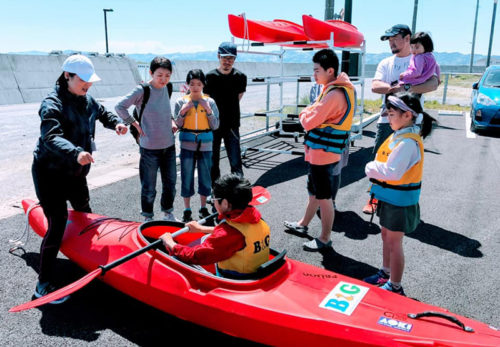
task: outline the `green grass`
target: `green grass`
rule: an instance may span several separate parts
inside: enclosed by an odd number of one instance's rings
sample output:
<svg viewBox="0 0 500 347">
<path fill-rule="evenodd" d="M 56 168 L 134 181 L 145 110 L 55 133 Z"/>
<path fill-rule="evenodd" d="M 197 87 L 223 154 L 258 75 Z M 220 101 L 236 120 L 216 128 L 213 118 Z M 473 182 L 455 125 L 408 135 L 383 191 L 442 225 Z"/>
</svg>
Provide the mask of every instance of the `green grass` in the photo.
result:
<svg viewBox="0 0 500 347">
<path fill-rule="evenodd" d="M 476 74 L 472 75 L 450 75 L 448 81 L 448 86 L 453 86 L 465 88 L 472 88 L 472 84 L 479 81 L 481 74 Z M 443 87 L 444 85 L 445 77 L 443 74 L 441 77 L 442 81 L 441 80 Z"/>
</svg>

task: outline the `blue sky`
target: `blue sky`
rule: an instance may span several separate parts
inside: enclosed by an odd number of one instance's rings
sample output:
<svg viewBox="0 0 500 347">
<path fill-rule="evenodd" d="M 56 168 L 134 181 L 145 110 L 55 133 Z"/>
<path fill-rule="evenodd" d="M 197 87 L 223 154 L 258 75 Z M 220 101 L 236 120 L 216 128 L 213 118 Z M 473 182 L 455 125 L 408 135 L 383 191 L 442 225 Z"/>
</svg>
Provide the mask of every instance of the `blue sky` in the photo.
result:
<svg viewBox="0 0 500 347">
<path fill-rule="evenodd" d="M 108 14 L 108 34 L 110 51 L 120 53 L 156 53 L 161 54 L 215 50 L 219 42 L 232 39 L 227 22 L 227 14 L 238 14 L 245 12 L 248 18 L 261 20 L 284 19 L 300 23 L 302 14 L 310 14 L 317 18 L 324 18 L 325 0 L 289 0 L 285 1 L 261 0 L 234 1 L 200 0 L 177 1 L 165 0 L 37 0 L 0 0 L 0 26 L 2 30 L 0 37 L 0 53 L 37 50 L 42 51 L 58 50 L 105 51 L 103 8 L 113 8 L 114 12 Z M 429 31 L 433 38 L 436 51 L 470 53 L 471 47 L 476 0 L 419 0 L 416 30 Z M 414 0 L 353 0 L 353 11 L 352 22 L 365 35 L 368 53 L 388 52 L 388 43 L 380 41 L 380 35 L 393 24 L 404 23 L 411 27 Z M 480 0 L 475 54 L 487 54 L 493 9 L 493 0 Z M 497 7 L 496 29 L 493 42 L 492 55 L 500 55 L 499 11 Z M 344 0 L 336 0 L 335 13 L 344 5 Z"/>
</svg>

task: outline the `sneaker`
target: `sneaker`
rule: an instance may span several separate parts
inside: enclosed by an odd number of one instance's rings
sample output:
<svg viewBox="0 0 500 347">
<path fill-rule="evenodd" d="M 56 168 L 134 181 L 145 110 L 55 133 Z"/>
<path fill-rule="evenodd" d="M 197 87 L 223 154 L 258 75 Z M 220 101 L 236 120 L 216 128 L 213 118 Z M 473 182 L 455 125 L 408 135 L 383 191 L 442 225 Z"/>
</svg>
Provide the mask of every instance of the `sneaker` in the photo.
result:
<svg viewBox="0 0 500 347">
<path fill-rule="evenodd" d="M 185 209 L 183 213 L 183 215 L 182 222 L 186 223 L 192 221 L 192 211 L 189 209 Z"/>
<path fill-rule="evenodd" d="M 38 282 L 35 289 L 34 295 L 37 299 L 51 293 L 59 289 L 54 286 L 49 282 L 45 282 L 43 283 Z M 68 295 L 53 301 L 49 303 L 52 304 L 59 304 L 63 303 L 69 299 L 71 295 Z"/>
<path fill-rule="evenodd" d="M 179 221 L 174 215 L 172 212 L 165 212 L 165 214 L 163 220 L 166 221 L 175 222 L 179 222 Z"/>
<path fill-rule="evenodd" d="M 320 251 L 327 248 L 331 248 L 332 242 L 331 240 L 326 243 L 324 243 L 320 240 L 317 237 L 312 240 L 304 243 L 303 246 L 304 250 L 312 252 L 315 252 Z"/>
<path fill-rule="evenodd" d="M 390 281 L 387 282 L 380 288 L 403 296 L 406 296 L 404 292 L 403 287 L 401 286 L 397 289 L 396 290 Z"/>
<path fill-rule="evenodd" d="M 296 233 L 303 234 L 307 234 L 308 228 L 307 226 L 303 226 L 298 224 L 298 222 L 290 222 L 286 221 L 285 220 L 284 225 L 287 229 L 292 231 Z"/>
<path fill-rule="evenodd" d="M 378 200 L 376 199 L 370 199 L 367 203 L 363 208 L 362 212 L 366 214 L 373 214 L 376 212 L 377 208 Z"/>
<path fill-rule="evenodd" d="M 153 218 L 151 217 L 145 217 L 144 221 L 147 222 L 153 221 Z"/>
<path fill-rule="evenodd" d="M 375 274 L 370 276 L 363 279 L 363 281 L 373 285 L 377 285 L 379 286 L 383 285 L 388 282 L 388 281 L 390 277 L 386 272 L 381 269 Z"/>
<path fill-rule="evenodd" d="M 199 210 L 199 217 L 200 219 L 210 216 L 210 214 L 207 208 L 208 207 L 201 207 Z"/>
</svg>

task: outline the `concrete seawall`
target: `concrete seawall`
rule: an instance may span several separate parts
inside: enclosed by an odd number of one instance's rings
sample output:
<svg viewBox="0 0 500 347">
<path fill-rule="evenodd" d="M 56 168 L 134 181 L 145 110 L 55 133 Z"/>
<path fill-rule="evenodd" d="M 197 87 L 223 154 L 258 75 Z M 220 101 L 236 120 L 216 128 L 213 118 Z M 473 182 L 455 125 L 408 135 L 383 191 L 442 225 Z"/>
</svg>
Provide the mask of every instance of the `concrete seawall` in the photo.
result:
<svg viewBox="0 0 500 347">
<path fill-rule="evenodd" d="M 30 55 L 0 54 L 0 105 L 30 103 L 39 102 L 53 89 L 56 80 L 61 72 L 61 66 L 68 55 Z M 126 57 L 116 56 L 107 57 L 103 56 L 93 56 L 89 58 L 93 61 L 97 73 L 102 80 L 94 84 L 89 93 L 93 96 L 99 98 L 122 96 L 127 94 L 139 83 L 144 80 L 149 80 L 149 65 L 138 65 L 132 60 Z M 279 63 L 241 62 L 236 61 L 235 67 L 247 74 L 249 81 L 256 77 L 280 76 L 282 67 Z M 176 60 L 174 64 L 173 73 L 171 80 L 174 82 L 184 82 L 188 70 L 196 68 L 202 69 L 205 73 L 217 67 L 217 61 L 198 61 Z M 286 76 L 312 76 L 312 63 L 284 63 L 282 73 Z M 451 72 L 468 72 L 468 66 L 442 66 L 440 70 L 444 73 Z M 378 65 L 370 64 L 365 64 L 365 78 L 372 78 Z M 474 72 L 484 72 L 484 67 L 474 66 Z M 177 91 L 181 84 L 177 83 L 173 89 Z"/>
<path fill-rule="evenodd" d="M 26 55 L 0 54 L 0 104 L 15 104 L 39 102 L 53 89 L 55 82 L 61 73 L 61 66 L 68 55 Z M 102 80 L 94 85 L 89 93 L 93 96 L 99 98 L 123 95 L 129 92 L 141 79 L 138 73 L 135 62 L 126 57 L 111 57 L 98 56 L 90 57 L 98 74 Z"/>
</svg>

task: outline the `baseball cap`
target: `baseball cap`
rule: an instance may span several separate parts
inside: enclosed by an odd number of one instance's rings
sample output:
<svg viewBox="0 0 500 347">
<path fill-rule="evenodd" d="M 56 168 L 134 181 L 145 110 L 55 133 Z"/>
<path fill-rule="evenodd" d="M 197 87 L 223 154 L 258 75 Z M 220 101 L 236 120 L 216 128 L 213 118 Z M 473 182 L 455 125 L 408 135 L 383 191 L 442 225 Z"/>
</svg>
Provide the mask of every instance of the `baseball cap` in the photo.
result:
<svg viewBox="0 0 500 347">
<path fill-rule="evenodd" d="M 235 44 L 230 42 L 222 42 L 219 47 L 218 49 L 218 53 L 223 57 L 226 56 L 232 56 L 236 57 L 237 55 L 237 48 Z"/>
<path fill-rule="evenodd" d="M 94 67 L 90 59 L 80 54 L 72 55 L 65 60 L 62 66 L 62 70 L 68 72 L 77 74 L 83 81 L 88 82 L 96 82 L 102 80 L 96 75 Z"/>
<path fill-rule="evenodd" d="M 385 31 L 384 35 L 382 35 L 380 39 L 383 41 L 388 40 L 389 38 L 399 34 L 402 34 L 403 37 L 407 35 L 411 35 L 411 31 L 409 27 L 407 25 L 401 24 L 396 24 L 390 28 Z"/>
</svg>

